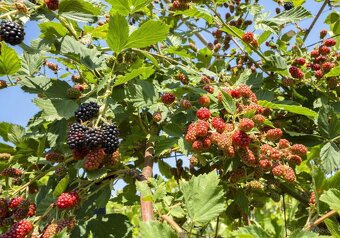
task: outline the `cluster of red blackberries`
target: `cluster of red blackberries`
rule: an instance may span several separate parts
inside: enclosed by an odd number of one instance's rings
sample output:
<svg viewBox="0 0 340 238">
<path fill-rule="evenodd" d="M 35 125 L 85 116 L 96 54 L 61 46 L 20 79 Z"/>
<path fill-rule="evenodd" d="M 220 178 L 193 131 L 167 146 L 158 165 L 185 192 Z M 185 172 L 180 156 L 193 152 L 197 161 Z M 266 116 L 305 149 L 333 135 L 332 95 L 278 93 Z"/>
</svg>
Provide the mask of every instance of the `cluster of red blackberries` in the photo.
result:
<svg viewBox="0 0 340 238">
<path fill-rule="evenodd" d="M 300 82 L 300 80 L 306 78 L 304 74 L 313 75 L 315 80 L 319 80 L 323 78 L 329 71 L 339 64 L 340 54 L 331 52 L 331 47 L 336 46 L 336 39 L 330 38 L 323 41 L 323 42 L 319 47 L 314 49 L 310 52 L 309 57 L 303 58 L 304 57 L 296 58 L 289 69 L 290 74 L 292 78 L 285 78 L 282 83 L 286 86 L 290 86 L 296 83 Z M 339 80 L 335 77 L 327 77 L 326 79 L 328 88 L 334 89 L 338 86 Z M 321 30 L 320 35 L 321 39 L 325 37 L 328 31 L 325 30 Z"/>
<path fill-rule="evenodd" d="M 0 198 L 0 227 L 6 227 L 11 226 L 7 232 L 0 236 L 2 238 L 7 238 L 18 237 L 23 238 L 30 233 L 33 228 L 32 224 L 28 221 L 23 219 L 34 216 L 36 212 L 36 205 L 28 200 L 21 197 L 15 197 L 17 198 L 10 199 Z"/>
<path fill-rule="evenodd" d="M 1 39 L 10 44 L 14 46 L 19 44 L 24 40 L 25 34 L 23 26 L 21 24 L 11 21 L 4 21 L 0 23 L 0 35 Z"/>
<path fill-rule="evenodd" d="M 114 124 L 109 125 L 107 124 L 103 124 L 98 128 L 92 128 L 87 126 L 81 123 L 87 122 L 97 115 L 99 110 L 99 106 L 95 103 L 91 102 L 92 103 L 85 103 L 80 106 L 75 113 L 75 118 L 80 123 L 75 123 L 71 125 L 68 134 L 67 143 L 73 151 L 74 158 L 77 160 L 81 160 L 85 158 L 84 167 L 88 170 L 95 170 L 104 165 L 104 158 L 111 158 L 113 153 L 117 151 L 119 146 L 119 132 L 117 126 Z"/>
<path fill-rule="evenodd" d="M 186 141 L 191 144 L 195 158 L 200 158 L 200 154 L 208 152 L 217 155 L 223 153 L 225 159 L 239 159 L 242 164 L 240 171 L 245 174 L 243 167 L 256 169 L 259 174 L 271 173 L 275 176 L 281 177 L 290 182 L 295 181 L 295 175 L 293 167 L 300 164 L 303 158 L 307 153 L 307 148 L 303 145 L 299 144 L 291 145 L 289 141 L 281 138 L 283 134 L 282 130 L 278 128 L 271 128 L 265 125 L 266 117 L 268 110 L 257 104 L 256 96 L 247 85 L 241 85 L 234 88 L 224 89 L 232 97 L 236 104 L 237 110 L 236 114 L 233 116 L 222 110 L 215 114 L 205 107 L 200 108 L 196 113 L 198 120 L 189 125 L 185 138 Z M 222 95 L 220 95 L 218 100 L 222 101 Z"/>
</svg>

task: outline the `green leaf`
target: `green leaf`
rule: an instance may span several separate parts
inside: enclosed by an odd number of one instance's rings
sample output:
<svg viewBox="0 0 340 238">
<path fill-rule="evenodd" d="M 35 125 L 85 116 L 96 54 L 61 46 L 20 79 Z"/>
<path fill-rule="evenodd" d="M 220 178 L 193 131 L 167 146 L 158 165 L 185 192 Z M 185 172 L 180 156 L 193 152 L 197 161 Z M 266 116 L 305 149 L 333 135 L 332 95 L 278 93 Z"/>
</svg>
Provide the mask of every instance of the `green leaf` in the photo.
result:
<svg viewBox="0 0 340 238">
<path fill-rule="evenodd" d="M 45 119 L 50 121 L 59 120 L 65 118 L 65 119 L 69 119 L 74 116 L 74 111 L 78 108 L 78 104 L 72 100 L 64 99 L 45 99 L 37 98 L 32 101 L 43 111 L 44 115 L 43 115 Z"/>
<path fill-rule="evenodd" d="M 182 193 L 183 191 L 184 201 L 187 211 L 192 223 L 198 225 L 203 226 L 218 216 L 225 209 L 224 200 L 223 196 L 224 196 L 222 187 L 219 184 L 220 180 L 218 176 L 216 171 L 213 171 L 208 174 L 199 175 L 198 177 L 193 177 L 187 182 L 182 182 L 181 187 Z"/>
<path fill-rule="evenodd" d="M 155 155 L 157 156 L 164 155 L 164 153 L 169 152 L 170 149 L 177 143 L 178 139 L 179 138 L 172 137 L 160 136 L 158 137 L 157 137 L 155 145 Z"/>
<path fill-rule="evenodd" d="M 88 233 L 90 230 L 93 235 L 93 237 L 118 238 L 132 238 L 132 226 L 127 216 L 120 214 L 107 214 L 109 215 L 101 216 L 97 216 L 89 221 L 87 226 L 86 229 Z M 88 236 L 80 236 L 82 237 L 86 237 Z"/>
<path fill-rule="evenodd" d="M 221 90 L 222 96 L 222 103 L 224 107 L 229 113 L 234 114 L 236 111 L 236 104 L 232 97 L 227 93 L 225 91 Z"/>
<path fill-rule="evenodd" d="M 0 76 L 7 75 L 12 75 L 16 73 L 17 73 L 21 66 L 21 63 L 19 58 L 15 50 L 11 48 L 6 44 L 3 42 L 1 42 L 0 45 Z"/>
<path fill-rule="evenodd" d="M 99 208 L 105 208 L 111 196 L 111 190 L 110 185 L 108 185 L 103 188 L 101 188 L 100 192 L 97 194 L 96 205 Z"/>
<path fill-rule="evenodd" d="M 340 190 L 336 189 L 330 189 L 325 192 L 320 196 L 319 200 L 328 204 L 330 208 L 334 210 L 338 213 L 340 214 Z"/>
<path fill-rule="evenodd" d="M 114 14 L 114 13 L 118 13 L 124 16 L 127 16 L 129 14 L 130 10 L 129 6 L 130 5 L 126 4 L 126 0 L 107 0 L 112 6 L 110 12 Z"/>
<path fill-rule="evenodd" d="M 313 15 L 303 7 L 299 6 L 292 9 L 288 11 L 285 11 L 279 14 L 272 18 L 265 20 L 261 18 L 258 19 L 255 23 L 255 29 L 260 30 L 270 31 L 276 34 L 278 34 L 282 26 L 288 23 L 295 23 L 301 21 L 301 20 L 313 17 Z"/>
<path fill-rule="evenodd" d="M 194 18 L 200 20 L 198 19 L 203 19 L 207 21 L 210 25 L 211 24 L 214 22 L 214 18 L 213 17 L 207 9 L 193 5 L 189 9 L 182 11 L 176 11 L 174 15 L 186 15 L 186 16 Z"/>
<path fill-rule="evenodd" d="M 277 54 L 273 55 L 270 55 L 267 59 L 264 65 L 263 66 L 264 69 L 268 71 L 274 71 L 274 72 L 286 70 L 288 67 L 284 58 Z"/>
<path fill-rule="evenodd" d="M 66 189 L 69 183 L 69 175 L 67 175 L 62 179 L 61 179 L 55 188 L 53 192 L 53 196 L 56 197 L 57 197 L 63 193 Z"/>
<path fill-rule="evenodd" d="M 148 66 L 150 67 L 141 67 L 137 69 L 133 69 L 131 72 L 127 73 L 123 76 L 122 75 L 118 76 L 118 77 L 114 85 L 114 87 L 125 83 L 139 76 L 141 76 L 145 75 L 146 79 L 147 78 L 154 73 L 155 69 L 154 71 L 153 66 Z"/>
<path fill-rule="evenodd" d="M 118 55 L 125 46 L 127 42 L 129 34 L 129 30 L 128 23 L 124 16 L 122 16 L 118 14 L 111 14 L 110 17 L 109 28 L 107 38 L 107 43 L 110 48 Z"/>
<path fill-rule="evenodd" d="M 321 135 L 327 138 L 331 139 L 339 135 L 340 131 L 340 122 L 332 107 L 328 105 L 325 105 L 320 109 L 318 119 L 318 127 Z"/>
<path fill-rule="evenodd" d="M 153 198 L 151 190 L 149 186 L 148 185 L 147 181 L 136 181 L 136 186 L 137 190 L 141 193 L 141 198 L 142 196 L 143 201 L 153 201 Z"/>
<path fill-rule="evenodd" d="M 167 36 L 169 31 L 169 27 L 164 23 L 160 21 L 150 20 L 149 20 L 131 34 L 128 39 L 127 43 L 124 48 L 143 48 L 159 42 L 164 40 Z"/>
<path fill-rule="evenodd" d="M 12 124 L 8 132 L 8 140 L 14 144 L 18 145 L 19 144 L 24 141 L 25 130 L 22 126 L 18 125 Z"/>
<path fill-rule="evenodd" d="M 21 70 L 20 68 L 19 74 L 22 74 L 32 76 L 40 71 L 40 69 L 44 62 L 44 56 L 41 54 L 30 54 L 26 52 L 24 52 L 23 57 L 21 63 Z"/>
<path fill-rule="evenodd" d="M 38 25 L 42 34 L 41 37 L 41 38 L 54 39 L 63 37 L 67 35 L 68 31 L 61 23 L 55 22 L 43 22 Z"/>
<path fill-rule="evenodd" d="M 142 10 L 154 0 L 129 0 L 129 5 L 130 13 L 134 13 Z M 125 4 L 126 6 L 126 3 Z"/>
<path fill-rule="evenodd" d="M 291 238 L 314 238 L 329 237 L 327 236 L 319 236 L 319 234 L 313 232 L 305 231 L 304 231 L 299 230 L 294 232 L 288 237 Z"/>
<path fill-rule="evenodd" d="M 200 60 L 204 65 L 208 66 L 210 63 L 212 58 L 212 54 L 213 55 L 211 50 L 207 48 L 203 48 L 199 50 L 197 56 L 198 60 Z"/>
<path fill-rule="evenodd" d="M 82 0 L 62 0 L 60 3 L 58 12 L 60 16 L 73 20 L 81 22 L 94 22 L 96 19 L 95 15 L 96 16 L 98 16 L 101 12 L 99 7 L 92 4 L 88 1 Z"/>
<path fill-rule="evenodd" d="M 262 228 L 258 226 L 254 225 L 251 226 L 245 227 L 243 227 L 239 228 L 235 233 L 236 237 L 243 238 L 271 238 L 271 236 Z"/>
<path fill-rule="evenodd" d="M 301 106 L 295 105 L 277 104 L 263 100 L 262 100 L 258 102 L 258 104 L 264 107 L 270 108 L 273 109 L 283 110 L 297 114 L 306 116 L 312 119 L 316 118 L 318 115 L 318 113 L 312 110 Z"/>
<path fill-rule="evenodd" d="M 326 74 L 325 77 L 335 77 L 340 76 L 340 66 L 339 66 L 332 68 L 331 71 Z"/>
<path fill-rule="evenodd" d="M 87 178 L 92 181 L 95 180 L 102 178 L 104 178 L 107 174 L 107 169 L 105 168 L 100 168 L 102 169 L 98 169 L 93 171 L 88 171 L 87 174 Z"/>
<path fill-rule="evenodd" d="M 178 238 L 178 237 L 174 231 L 165 223 L 161 223 L 157 221 L 153 221 L 155 222 L 141 223 L 140 226 L 140 237 L 147 238 Z"/>
<path fill-rule="evenodd" d="M 340 237 L 340 227 L 339 222 L 335 219 L 326 219 L 324 222 L 326 225 L 328 229 L 332 236 L 333 237 Z"/>
<path fill-rule="evenodd" d="M 340 168 L 340 159 L 339 161 L 340 155 L 340 151 L 337 145 L 333 142 L 327 142 L 322 148 L 320 154 L 321 165 L 326 172 L 327 173 L 331 173 L 335 171 Z"/>
</svg>

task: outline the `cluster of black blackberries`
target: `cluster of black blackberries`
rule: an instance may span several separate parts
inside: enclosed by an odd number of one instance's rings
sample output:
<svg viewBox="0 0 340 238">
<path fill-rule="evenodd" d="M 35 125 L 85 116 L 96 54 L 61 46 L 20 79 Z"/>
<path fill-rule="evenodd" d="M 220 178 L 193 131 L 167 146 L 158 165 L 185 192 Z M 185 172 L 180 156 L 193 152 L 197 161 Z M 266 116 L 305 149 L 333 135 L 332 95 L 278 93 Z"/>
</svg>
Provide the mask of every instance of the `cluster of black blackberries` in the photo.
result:
<svg viewBox="0 0 340 238">
<path fill-rule="evenodd" d="M 25 34 L 23 26 L 15 22 L 11 21 L 2 21 L 0 25 L 0 33 L 1 39 L 8 43 L 12 45 L 16 45 L 21 43 L 24 40 Z"/>
<path fill-rule="evenodd" d="M 109 125 L 104 123 L 100 128 L 90 128 L 86 126 L 79 123 L 73 123 L 70 127 L 67 140 L 67 144 L 69 145 L 70 149 L 77 150 L 91 150 L 101 148 L 103 148 L 106 154 L 111 154 L 117 150 L 119 145 L 119 132 L 117 126 L 113 124 Z M 93 102 L 89 103 L 84 103 L 76 110 L 75 115 L 77 122 L 83 122 L 88 121 L 98 114 L 99 108 L 98 104 Z"/>
<path fill-rule="evenodd" d="M 285 2 L 284 5 L 284 9 L 287 10 L 287 11 L 292 9 L 293 7 L 294 9 L 294 4 L 291 2 Z"/>
</svg>

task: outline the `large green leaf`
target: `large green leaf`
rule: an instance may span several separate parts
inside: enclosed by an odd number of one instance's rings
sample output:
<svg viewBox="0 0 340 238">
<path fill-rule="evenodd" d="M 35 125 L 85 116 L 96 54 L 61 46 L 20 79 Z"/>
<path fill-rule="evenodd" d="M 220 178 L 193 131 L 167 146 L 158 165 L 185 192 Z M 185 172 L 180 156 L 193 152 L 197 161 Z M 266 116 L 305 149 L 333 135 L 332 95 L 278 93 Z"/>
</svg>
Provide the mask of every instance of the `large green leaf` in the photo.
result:
<svg viewBox="0 0 340 238">
<path fill-rule="evenodd" d="M 143 48 L 159 42 L 164 40 L 167 36 L 169 31 L 169 27 L 164 23 L 160 21 L 150 20 L 149 20 L 131 34 L 128 39 L 127 43 L 124 48 Z"/>
<path fill-rule="evenodd" d="M 326 77 L 335 77 L 340 76 L 340 66 L 336 66 L 338 67 L 335 67 L 329 72 L 324 76 Z"/>
<path fill-rule="evenodd" d="M 336 211 L 340 214 L 340 190 L 336 189 L 331 189 L 325 192 L 320 196 L 319 200 L 328 204 L 330 208 L 335 210 Z"/>
<path fill-rule="evenodd" d="M 306 231 L 299 230 L 294 232 L 288 237 L 291 238 L 323 238 L 325 237 L 326 238 L 330 236 L 321 236 L 318 234 L 313 232 L 307 231 Z"/>
<path fill-rule="evenodd" d="M 72 100 L 62 99 L 44 99 L 38 98 L 34 100 L 34 103 L 42 110 L 44 114 L 43 115 L 45 119 L 50 121 L 59 120 L 64 118 L 69 120 L 72 116 L 73 118 L 74 113 L 78 107 L 78 104 Z"/>
<path fill-rule="evenodd" d="M 144 6 L 145 7 L 153 1 L 154 0 L 128 0 L 130 13 L 133 13 L 143 10 Z"/>
<path fill-rule="evenodd" d="M 223 190 L 219 183 L 220 181 L 216 171 L 213 171 L 208 174 L 199 175 L 198 177 L 192 177 L 191 181 L 181 183 L 181 189 L 183 193 L 185 206 L 192 223 L 203 226 L 218 216 L 222 212 L 224 211 L 225 207 L 223 195 Z"/>
<path fill-rule="evenodd" d="M 123 76 L 123 75 L 118 76 L 118 77 L 114 85 L 115 86 L 117 86 L 125 83 L 139 76 L 143 76 L 143 75 L 147 77 L 148 78 L 152 73 L 153 75 L 154 71 L 153 66 L 148 66 L 150 67 L 141 67 L 137 69 L 133 69 L 131 72 L 127 73 Z"/>
<path fill-rule="evenodd" d="M 20 68 L 21 64 L 20 60 L 15 50 L 9 47 L 6 43 L 2 42 L 0 44 L 0 76 L 7 75 L 12 75 L 16 73 L 17 73 Z"/>
<path fill-rule="evenodd" d="M 83 22 L 93 22 L 96 20 L 96 16 L 98 16 L 101 12 L 99 7 L 92 4 L 88 1 L 82 0 L 63 0 L 60 2 L 59 9 L 59 14 L 64 17 L 69 19 L 72 20 Z"/>
<path fill-rule="evenodd" d="M 110 16 L 109 29 L 107 39 L 107 43 L 112 50 L 118 54 L 123 49 L 127 42 L 129 34 L 129 30 L 128 23 L 124 16 L 118 14 L 118 13 L 116 14 L 111 14 Z"/>
<path fill-rule="evenodd" d="M 176 234 L 167 224 L 158 222 L 159 221 L 153 221 L 155 222 L 141 223 L 140 226 L 140 237 L 147 238 L 178 238 L 178 236 Z"/>
<path fill-rule="evenodd" d="M 128 5 L 126 0 L 108 0 L 108 2 L 112 5 L 111 12 L 113 14 L 118 13 L 125 16 L 129 14 L 130 10 L 129 5 Z"/>
<path fill-rule="evenodd" d="M 333 237 L 340 237 L 340 226 L 339 222 L 335 219 L 334 218 L 332 219 L 326 219 L 324 222 L 326 225 L 329 231 Z"/>
<path fill-rule="evenodd" d="M 66 189 L 69 183 L 69 175 L 67 175 L 62 179 L 61 179 L 55 188 L 53 192 L 53 196 L 56 197 L 57 197 L 63 193 Z"/>
<path fill-rule="evenodd" d="M 339 135 L 340 131 L 340 122 L 335 113 L 333 108 L 330 106 L 326 105 L 321 108 L 319 112 L 318 121 L 318 127 L 321 135 L 327 138 L 331 139 Z"/>
<path fill-rule="evenodd" d="M 340 168 L 340 151 L 337 145 L 333 142 L 327 142 L 322 148 L 320 154 L 320 158 L 322 167 L 327 173 L 331 173 L 335 171 Z"/>
<path fill-rule="evenodd" d="M 304 19 L 313 17 L 313 15 L 303 7 L 299 6 L 292 9 L 288 11 L 285 11 L 279 14 L 272 18 L 265 20 L 260 17 L 256 22 L 255 27 L 257 29 L 261 30 L 270 31 L 276 34 L 278 34 L 281 28 L 284 24 L 291 23 L 295 23 L 300 21 Z"/>
<path fill-rule="evenodd" d="M 312 119 L 316 118 L 318 115 L 318 113 L 312 110 L 301 106 L 295 105 L 277 104 L 270 102 L 262 100 L 258 102 L 261 106 L 273 109 L 285 110 L 293 113 L 306 116 Z"/>
<path fill-rule="evenodd" d="M 38 73 L 40 69 L 44 62 L 44 56 L 41 54 L 30 54 L 26 52 L 24 52 L 21 63 L 21 70 L 20 68 L 19 74 L 24 74 L 29 76 L 33 76 L 34 74 Z"/>
<path fill-rule="evenodd" d="M 229 113 L 234 114 L 236 111 L 236 104 L 234 99 L 233 101 L 233 99 L 229 94 L 222 90 L 221 91 L 222 99 L 222 103 L 224 107 Z"/>
<path fill-rule="evenodd" d="M 264 70 L 277 72 L 278 71 L 280 72 L 286 70 L 288 66 L 287 65 L 286 60 L 281 56 L 277 54 L 273 55 L 270 55 L 267 59 L 264 65 L 263 66 Z"/>
</svg>

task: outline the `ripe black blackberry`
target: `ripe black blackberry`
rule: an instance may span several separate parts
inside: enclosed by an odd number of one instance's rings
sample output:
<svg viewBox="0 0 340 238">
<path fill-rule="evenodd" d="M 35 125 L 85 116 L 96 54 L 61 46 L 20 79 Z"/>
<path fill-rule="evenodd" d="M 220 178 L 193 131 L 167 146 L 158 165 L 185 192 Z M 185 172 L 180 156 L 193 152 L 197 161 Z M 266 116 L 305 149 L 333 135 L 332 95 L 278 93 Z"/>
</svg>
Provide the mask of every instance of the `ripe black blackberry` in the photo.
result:
<svg viewBox="0 0 340 238">
<path fill-rule="evenodd" d="M 90 128 L 85 134 L 85 145 L 90 149 L 97 148 L 101 146 L 103 141 L 103 133 L 100 129 Z"/>
<path fill-rule="evenodd" d="M 77 109 L 75 113 L 75 117 L 78 122 L 84 122 L 89 120 L 96 116 L 99 111 L 99 106 L 98 104 L 94 102 L 89 102 L 91 103 L 85 103 L 81 104 L 79 108 Z"/>
<path fill-rule="evenodd" d="M 294 4 L 291 2 L 285 2 L 284 5 L 284 9 L 287 10 L 287 11 L 292 9 L 293 7 L 294 9 Z"/>
<path fill-rule="evenodd" d="M 119 140 L 118 135 L 119 137 L 119 132 L 117 127 L 115 124 L 109 125 L 105 124 L 101 126 L 101 129 L 103 133 L 103 142 L 102 146 L 107 154 L 110 154 L 114 152 L 118 149 L 119 145 Z"/>
<path fill-rule="evenodd" d="M 14 46 L 15 45 L 20 44 L 24 39 L 25 34 L 23 26 L 15 22 L 9 21 L 2 21 L 0 25 L 0 35 L 2 39 L 3 40 L 7 43 L 8 43 Z"/>
<path fill-rule="evenodd" d="M 68 135 L 67 142 L 68 146 L 69 144 L 70 149 L 79 149 L 84 147 L 85 138 L 85 134 L 88 129 L 88 128 L 78 123 L 75 123 L 71 125 Z"/>
</svg>

